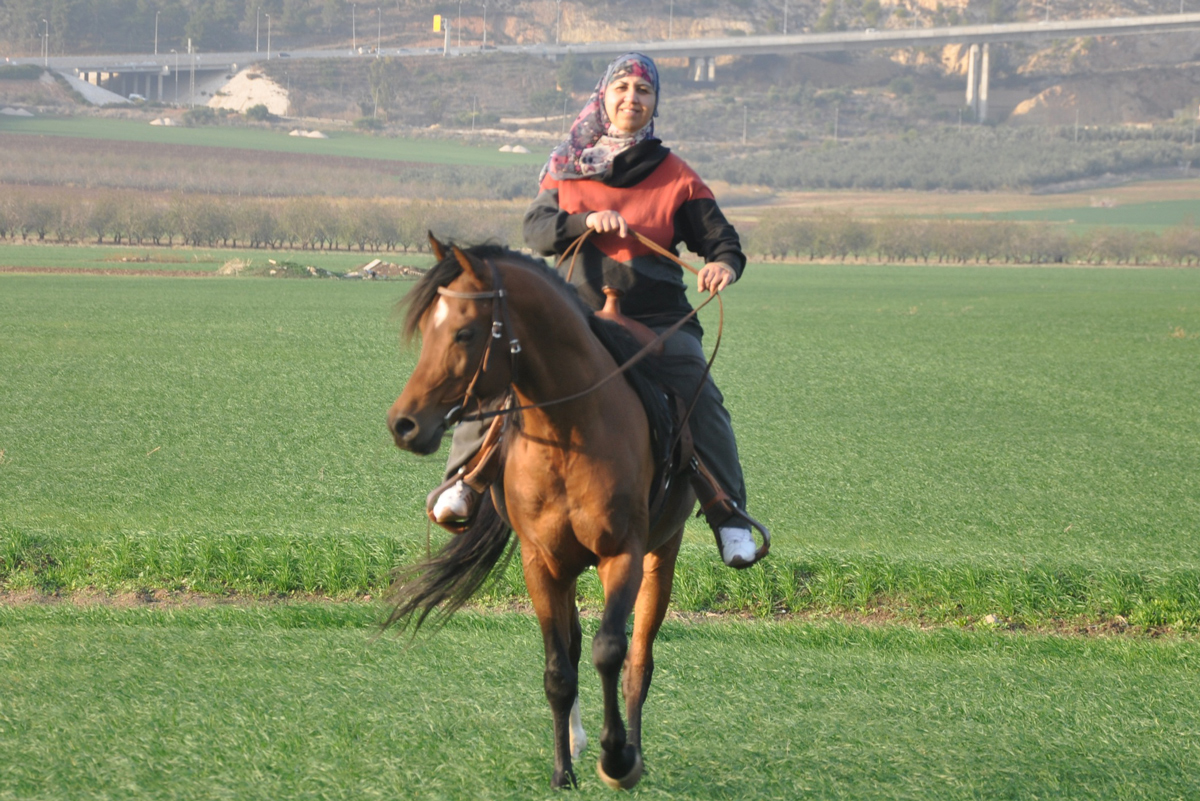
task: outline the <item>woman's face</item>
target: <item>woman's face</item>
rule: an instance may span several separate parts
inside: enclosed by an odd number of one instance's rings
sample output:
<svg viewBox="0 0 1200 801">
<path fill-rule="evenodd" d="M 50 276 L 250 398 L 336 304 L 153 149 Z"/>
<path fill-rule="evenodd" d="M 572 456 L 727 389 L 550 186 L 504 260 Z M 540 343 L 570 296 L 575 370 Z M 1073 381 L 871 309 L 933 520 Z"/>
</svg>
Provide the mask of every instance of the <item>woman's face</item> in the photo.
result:
<svg viewBox="0 0 1200 801">
<path fill-rule="evenodd" d="M 606 88 L 604 96 L 604 107 L 610 121 L 618 129 L 627 134 L 634 134 L 650 123 L 654 113 L 657 99 L 653 86 L 645 79 L 629 75 L 623 75 L 612 80 Z"/>
</svg>

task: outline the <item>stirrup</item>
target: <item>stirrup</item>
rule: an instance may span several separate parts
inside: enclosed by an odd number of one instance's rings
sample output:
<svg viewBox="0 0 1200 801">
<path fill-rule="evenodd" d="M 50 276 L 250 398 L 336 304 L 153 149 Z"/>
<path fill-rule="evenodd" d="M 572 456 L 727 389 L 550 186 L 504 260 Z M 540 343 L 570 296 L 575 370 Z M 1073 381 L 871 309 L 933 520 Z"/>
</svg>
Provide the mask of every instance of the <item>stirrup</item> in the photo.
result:
<svg viewBox="0 0 1200 801">
<path fill-rule="evenodd" d="M 745 522 L 751 530 L 757 530 L 762 538 L 762 544 L 756 551 L 752 561 L 738 565 L 730 565 L 736 569 L 743 569 L 757 563 L 769 554 L 771 539 L 769 529 L 736 505 L 728 494 L 720 485 L 698 456 L 694 456 L 691 463 L 691 485 L 700 503 L 700 509 L 696 515 L 705 517 L 716 538 L 718 550 L 724 560 L 718 529 L 736 517 Z"/>
</svg>

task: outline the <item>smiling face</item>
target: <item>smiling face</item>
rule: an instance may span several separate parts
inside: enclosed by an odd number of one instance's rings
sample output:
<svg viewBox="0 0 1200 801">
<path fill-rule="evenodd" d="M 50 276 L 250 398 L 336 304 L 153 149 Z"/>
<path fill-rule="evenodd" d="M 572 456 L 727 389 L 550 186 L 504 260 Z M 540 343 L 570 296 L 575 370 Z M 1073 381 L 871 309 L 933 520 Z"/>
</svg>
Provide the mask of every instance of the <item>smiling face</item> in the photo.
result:
<svg viewBox="0 0 1200 801">
<path fill-rule="evenodd" d="M 634 134 L 650 123 L 656 107 L 657 97 L 652 84 L 646 79 L 627 74 L 613 78 L 605 90 L 604 99 L 604 107 L 608 117 L 614 127 L 626 134 Z"/>
</svg>

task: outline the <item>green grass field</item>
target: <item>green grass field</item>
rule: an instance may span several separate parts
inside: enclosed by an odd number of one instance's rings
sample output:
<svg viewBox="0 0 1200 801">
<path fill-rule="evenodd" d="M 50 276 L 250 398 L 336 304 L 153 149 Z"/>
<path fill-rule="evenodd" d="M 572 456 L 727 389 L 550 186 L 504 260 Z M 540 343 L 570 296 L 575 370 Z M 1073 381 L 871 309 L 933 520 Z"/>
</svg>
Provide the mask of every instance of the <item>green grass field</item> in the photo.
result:
<svg viewBox="0 0 1200 801">
<path fill-rule="evenodd" d="M 465 615 L 409 648 L 389 635 L 373 641 L 375 610 L 369 603 L 162 610 L 0 606 L 0 791 L 3 799 L 68 798 L 338 798 L 521 799 L 549 797 L 550 726 L 541 683 L 541 645 L 535 622 L 521 615 Z M 668 799 L 1176 799 L 1200 795 L 1200 690 L 1194 679 L 1200 642 L 1117 638 L 1090 639 L 819 624 L 667 623 L 659 639 L 645 725 L 646 775 L 633 797 Z M 583 798 L 615 798 L 594 776 L 601 706 L 595 673 L 584 665 L 581 684 L 582 719 L 592 741 L 577 770 Z"/>
<path fill-rule="evenodd" d="M 431 258 L 428 254 L 395 252 L 385 253 L 350 251 L 301 251 L 256 249 L 131 246 L 121 245 L 96 245 L 16 244 L 0 243 L 0 267 L 65 268 L 95 270 L 177 270 L 215 272 L 231 259 L 241 259 L 255 266 L 267 265 L 270 258 L 278 261 L 287 260 L 340 273 L 351 271 L 378 257 L 391 262 L 421 267 L 428 266 Z"/>
<path fill-rule="evenodd" d="M 1019 622 L 1121 614 L 1140 624 L 1192 627 L 1200 623 L 1200 514 L 1193 401 L 1200 389 L 1200 271 L 756 266 L 728 294 L 728 328 L 717 373 L 739 432 L 753 511 L 776 532 L 774 556 L 763 569 L 737 573 L 719 567 L 707 530 L 690 528 L 676 602 L 691 609 L 887 608 L 898 614 L 976 620 L 989 613 Z M 441 471 L 441 457 L 421 459 L 395 451 L 382 420 L 415 358 L 399 348 L 392 308 L 405 284 L 2 275 L 0 284 L 0 475 L 0 586 L 58 591 L 88 587 L 352 595 L 377 591 L 391 565 L 425 550 L 423 498 Z M 513 570 L 493 593 L 503 599 L 521 592 Z M 594 580 L 582 586 L 587 599 L 599 599 Z"/>
<path fill-rule="evenodd" d="M 0 134 L 8 132 L 79 138 L 116 140 L 165 144 L 233 148 L 440 164 L 494 166 L 537 165 L 545 162 L 546 154 L 539 152 L 524 154 L 501 153 L 494 148 L 433 139 L 405 139 L 373 136 L 341 130 L 326 130 L 329 139 L 323 140 L 287 136 L 288 130 L 225 126 L 183 127 L 150 126 L 147 121 L 80 117 L 48 117 L 20 118 L 0 116 Z"/>
</svg>

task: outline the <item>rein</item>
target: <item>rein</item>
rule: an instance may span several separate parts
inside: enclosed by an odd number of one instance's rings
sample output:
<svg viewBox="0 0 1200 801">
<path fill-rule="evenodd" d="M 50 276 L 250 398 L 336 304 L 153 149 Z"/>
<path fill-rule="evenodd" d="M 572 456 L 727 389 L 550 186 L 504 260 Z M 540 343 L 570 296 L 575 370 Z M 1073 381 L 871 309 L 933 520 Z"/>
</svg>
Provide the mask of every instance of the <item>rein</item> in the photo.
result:
<svg viewBox="0 0 1200 801">
<path fill-rule="evenodd" d="M 486 371 L 490 361 L 493 341 L 501 338 L 506 327 L 511 334 L 513 330 L 508 314 L 507 297 L 499 271 L 491 260 L 487 259 L 493 282 L 493 290 L 480 292 L 461 292 L 438 287 L 439 295 L 461 299 L 493 301 L 491 337 L 462 401 L 445 415 L 444 424 L 449 427 L 463 421 L 482 421 L 522 411 L 543 408 L 579 399 L 599 389 L 637 364 L 677 332 L 713 300 L 717 299 L 720 312 L 716 342 L 699 384 L 703 386 L 719 349 L 724 323 L 723 299 L 718 291 L 712 291 L 707 299 L 637 352 L 614 371 L 586 389 L 564 397 L 527 405 L 509 403 L 498 409 L 465 415 L 463 411 L 471 399 L 477 382 Z M 630 232 L 649 249 L 669 259 L 694 274 L 700 271 L 637 231 Z M 570 281 L 576 258 L 584 243 L 592 233 L 590 229 L 569 245 L 557 262 L 556 267 L 560 266 L 569 253 L 573 255 L 565 280 Z M 509 340 L 510 364 L 510 377 L 508 393 L 511 398 L 517 374 L 517 356 L 522 348 L 515 335 Z M 699 396 L 699 389 L 688 407 L 683 419 L 689 419 Z"/>
</svg>

